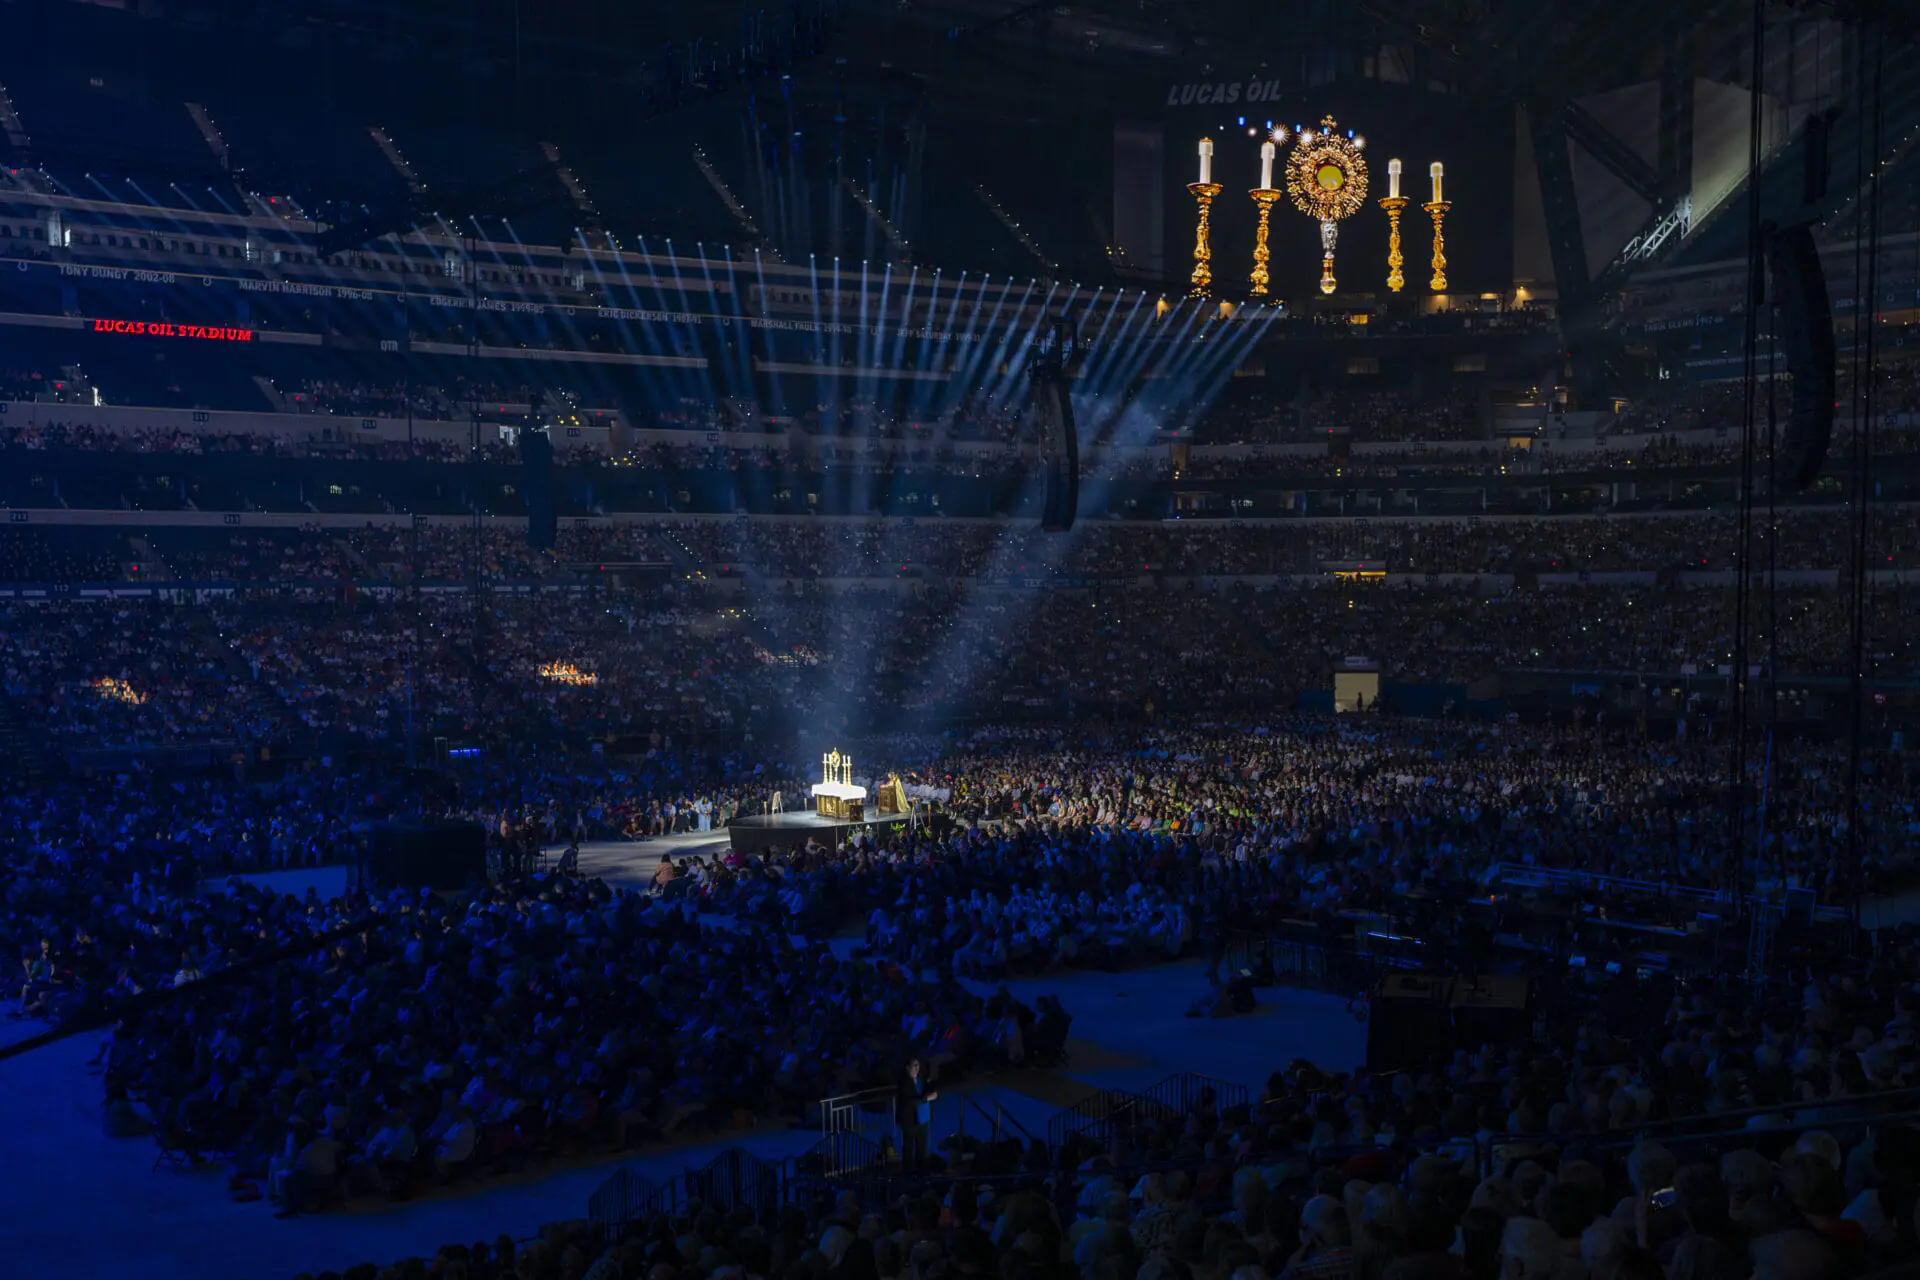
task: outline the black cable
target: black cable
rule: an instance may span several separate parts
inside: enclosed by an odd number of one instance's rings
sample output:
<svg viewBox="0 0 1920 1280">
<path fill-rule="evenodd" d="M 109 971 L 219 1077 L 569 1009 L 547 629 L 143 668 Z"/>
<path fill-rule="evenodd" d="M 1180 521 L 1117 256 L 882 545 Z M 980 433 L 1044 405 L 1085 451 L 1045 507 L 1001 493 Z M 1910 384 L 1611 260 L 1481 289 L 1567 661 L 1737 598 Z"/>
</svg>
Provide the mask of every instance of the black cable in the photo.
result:
<svg viewBox="0 0 1920 1280">
<path fill-rule="evenodd" d="M 1860 781 L 1864 743 L 1871 507 L 1876 492 L 1871 470 L 1873 453 L 1874 375 L 1881 204 L 1880 172 L 1884 141 L 1884 108 L 1882 91 L 1885 51 L 1876 5 L 1866 13 L 1860 32 L 1860 89 L 1863 119 L 1871 115 L 1871 151 L 1864 162 L 1864 226 L 1855 243 L 1854 384 L 1849 404 L 1855 418 L 1852 455 L 1850 683 L 1849 757 L 1846 790 L 1847 835 L 1846 862 L 1848 907 L 1857 934 L 1862 886 Z M 1864 135 L 1855 153 L 1865 155 L 1869 144 Z M 1863 248 L 1866 260 L 1864 274 L 1858 270 Z"/>
<path fill-rule="evenodd" d="M 402 275 L 402 299 L 403 383 L 408 435 L 407 490 L 402 509 L 407 519 L 410 624 L 407 629 L 406 708 L 406 759 L 409 770 L 417 767 L 417 729 L 421 699 L 419 676 L 422 616 L 421 578 L 423 571 L 421 523 L 415 508 L 426 479 L 415 438 L 415 418 L 412 394 L 415 388 L 416 366 L 414 323 L 414 302 L 410 275 Z"/>
<path fill-rule="evenodd" d="M 1766 375 L 1767 454 L 1766 459 L 1767 498 L 1766 593 L 1767 621 L 1767 690 L 1768 706 L 1755 846 L 1755 870 L 1756 882 L 1767 850 L 1769 809 L 1776 765 L 1776 737 L 1779 720 L 1779 669 L 1778 550 L 1781 534 L 1777 510 L 1778 470 L 1777 369 L 1778 323 L 1769 324 Z M 1781 866 L 1783 882 L 1786 868 Z"/>
<path fill-rule="evenodd" d="M 1746 834 L 1747 701 L 1749 618 L 1751 604 L 1752 540 L 1757 422 L 1757 372 L 1759 311 L 1763 301 L 1765 258 L 1760 199 L 1761 187 L 1765 27 L 1765 0 L 1753 0 L 1748 182 L 1747 308 L 1743 348 L 1743 436 L 1735 552 L 1736 560 L 1732 668 L 1729 686 L 1733 705 L 1727 798 L 1727 826 L 1720 887 L 1738 897 L 1745 892 L 1741 864 Z"/>
<path fill-rule="evenodd" d="M 475 229 L 464 236 L 467 297 L 466 359 L 473 380 L 469 387 L 469 523 L 467 534 L 468 645 L 472 662 L 477 662 L 482 651 L 482 566 L 484 562 L 486 468 L 483 459 L 480 384 L 480 353 L 482 342 L 479 325 L 480 303 L 477 224 L 469 223 Z"/>
</svg>

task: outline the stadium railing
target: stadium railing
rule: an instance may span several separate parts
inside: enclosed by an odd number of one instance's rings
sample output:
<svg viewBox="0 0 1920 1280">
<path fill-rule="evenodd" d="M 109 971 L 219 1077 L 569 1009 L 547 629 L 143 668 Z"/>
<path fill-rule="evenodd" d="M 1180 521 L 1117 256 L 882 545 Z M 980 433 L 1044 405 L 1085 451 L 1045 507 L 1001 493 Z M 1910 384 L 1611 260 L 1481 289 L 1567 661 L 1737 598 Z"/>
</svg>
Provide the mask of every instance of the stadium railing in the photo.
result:
<svg viewBox="0 0 1920 1280">
<path fill-rule="evenodd" d="M 896 1133 L 893 1089 L 882 1086 L 821 1100 L 817 1105 L 822 1136 L 846 1133 L 859 1135 L 877 1143 L 893 1137 Z"/>
<path fill-rule="evenodd" d="M 1700 907 L 1753 906 L 1781 910 L 1788 906 L 1784 900 L 1751 895 L 1729 895 L 1720 891 L 1659 881 L 1642 880 L 1561 868 L 1549 868 L 1514 862 L 1500 862 L 1494 873 L 1500 882 L 1514 887 L 1544 889 L 1568 893 L 1581 891 L 1661 898 L 1696 905 Z M 1814 906 L 1813 919 L 1821 923 L 1840 923 L 1848 919 L 1845 908 L 1834 906 Z"/>
<path fill-rule="evenodd" d="M 628 1222 L 651 1213 L 676 1211 L 694 1199 L 724 1208 L 769 1208 L 827 1192 L 852 1191 L 871 1205 L 966 1182 L 1006 1183 L 1046 1175 L 1033 1170 L 1008 1168 L 956 1175 L 910 1175 L 894 1170 L 883 1147 L 844 1131 L 824 1137 L 805 1153 L 772 1163 L 734 1147 L 704 1165 L 661 1183 L 624 1169 L 611 1176 L 589 1197 L 588 1221 L 611 1234 Z M 1483 1178 L 1502 1172 L 1502 1165 L 1576 1147 L 1581 1158 L 1624 1157 L 1642 1142 L 1657 1141 L 1683 1163 L 1714 1160 L 1734 1149 L 1758 1149 L 1772 1160 L 1805 1133 L 1819 1131 L 1861 1136 L 1868 1125 L 1920 1125 L 1920 1110 L 1907 1105 L 1920 1090 L 1896 1090 L 1842 1100 L 1838 1105 L 1859 1111 L 1754 1127 L 1726 1128 L 1725 1122 L 1810 1108 L 1766 1108 L 1683 1118 L 1697 1127 L 1659 1132 L 1657 1122 L 1615 1135 L 1580 1133 L 1480 1136 L 1423 1135 L 1379 1143 L 1330 1145 L 1266 1158 L 1260 1163 L 1306 1163 L 1315 1168 L 1338 1167 L 1358 1157 L 1380 1156 L 1403 1166 L 1424 1155 L 1438 1155 Z M 1107 1091 L 1080 1107 L 1066 1109 L 1077 1123 L 1118 1123 L 1117 1118 L 1160 1110 L 1163 1105 L 1144 1096 Z M 1122 1162 L 1102 1169 L 1128 1185 L 1149 1172 L 1198 1171 L 1208 1160 Z M 1216 1083 L 1195 1075 L 1163 1080 L 1167 1093 L 1187 1088 L 1193 1101 Z M 1909 1280 L 1920 1275 L 1920 1264 L 1873 1273 L 1869 1280 Z M 1057 1160 L 1059 1146 L 1049 1125 L 1050 1148 Z M 1097 1136 L 1084 1126 L 1072 1132 Z"/>
<path fill-rule="evenodd" d="M 1182 1115 L 1193 1112 L 1210 1099 L 1215 1114 L 1248 1105 L 1251 1091 L 1244 1085 L 1190 1072 L 1183 1072 L 1166 1077 L 1141 1092 L 1143 1096 Z"/>
<path fill-rule="evenodd" d="M 1117 1136 L 1131 1136 L 1141 1127 L 1184 1114 L 1153 1098 L 1119 1089 L 1101 1090 L 1077 1103 L 1061 1110 L 1050 1117 L 1047 1128 L 1047 1141 L 1050 1148 L 1057 1150 L 1073 1137 L 1083 1137 L 1105 1143 Z"/>
</svg>

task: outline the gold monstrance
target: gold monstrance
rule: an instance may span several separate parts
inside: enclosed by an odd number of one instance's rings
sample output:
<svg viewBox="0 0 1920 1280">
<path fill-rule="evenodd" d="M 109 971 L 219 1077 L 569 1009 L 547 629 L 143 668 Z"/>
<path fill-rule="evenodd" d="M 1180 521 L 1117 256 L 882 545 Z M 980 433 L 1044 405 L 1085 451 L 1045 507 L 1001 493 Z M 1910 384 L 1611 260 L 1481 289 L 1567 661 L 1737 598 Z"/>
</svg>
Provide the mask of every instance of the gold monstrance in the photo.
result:
<svg viewBox="0 0 1920 1280">
<path fill-rule="evenodd" d="M 1336 119 L 1325 115 L 1317 129 L 1301 129 L 1288 160 L 1286 174 L 1288 193 L 1296 207 L 1320 223 L 1323 271 L 1319 285 L 1323 294 L 1332 294 L 1337 286 L 1333 270 L 1338 223 L 1364 206 L 1368 187 L 1368 169 L 1362 154 L 1367 143 L 1363 135 L 1336 133 Z"/>
</svg>

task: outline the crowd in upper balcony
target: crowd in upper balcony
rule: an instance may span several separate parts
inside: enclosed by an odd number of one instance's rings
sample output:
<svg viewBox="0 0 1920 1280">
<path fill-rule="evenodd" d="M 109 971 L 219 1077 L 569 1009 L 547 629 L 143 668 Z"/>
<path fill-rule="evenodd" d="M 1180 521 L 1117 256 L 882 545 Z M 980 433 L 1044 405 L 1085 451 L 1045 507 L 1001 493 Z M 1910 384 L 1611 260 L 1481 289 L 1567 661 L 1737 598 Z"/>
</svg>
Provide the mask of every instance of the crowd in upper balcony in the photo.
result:
<svg viewBox="0 0 1920 1280">
<path fill-rule="evenodd" d="M 1426 395 L 1353 386 L 1284 394 L 1238 379 L 1194 424 L 1095 404 L 1084 407 L 1082 478 L 1095 485 L 1141 481 L 1358 481 L 1478 476 L 1513 481 L 1540 474 L 1731 466 L 1740 459 L 1744 394 L 1725 382 L 1680 384 L 1597 424 L 1594 439 L 1568 437 L 1563 418 L 1544 416 L 1518 436 L 1500 436 L 1483 392 L 1457 385 Z M 580 421 L 710 433 L 721 437 L 695 445 L 632 444 L 616 455 L 556 433 L 556 460 L 574 466 L 604 462 L 661 475 L 742 472 L 790 478 L 847 470 L 894 476 L 1032 480 L 1039 466 L 1033 425 L 1023 404 L 971 392 L 948 404 L 944 392 L 908 402 L 858 392 L 826 402 L 803 398 L 777 412 L 740 397 L 692 394 L 597 397 L 589 388 L 470 380 L 436 366 L 416 380 L 392 382 L 368 377 L 335 360 L 329 377 L 297 376 L 298 364 L 284 365 L 280 403 L 300 416 L 393 418 L 435 425 L 461 419 L 474 406 L 508 424 L 538 397 L 545 417 L 583 415 Z M 0 428 L 0 448 L 370 458 L 468 462 L 473 448 L 442 428 L 404 441 L 337 428 L 274 432 L 101 425 L 85 414 L 102 392 L 82 378 L 25 372 L 7 375 L 0 393 L 73 406 L 70 411 Z M 1909 453 L 1919 437 L 1908 420 L 1920 397 L 1920 366 L 1895 362 L 1881 369 L 1876 404 L 1888 426 L 1873 443 L 1878 457 Z M 517 463 L 520 451 L 489 424 L 478 456 L 495 463 Z M 732 448 L 726 442 L 740 433 L 784 435 L 774 447 Z M 1835 458 L 1847 458 L 1852 436 L 1843 423 L 1834 445 Z M 396 505 L 411 501 L 397 490 L 381 498 Z M 193 378 L 191 369 L 174 369 L 162 378 Z M 1843 379 L 1842 406 L 1851 404 L 1851 381 Z M 108 385 L 104 403 L 124 400 Z M 1142 436 L 1142 425 L 1155 422 L 1161 431 Z M 1212 453 L 1219 444 L 1244 451 Z"/>
<path fill-rule="evenodd" d="M 250 704 L 247 687 L 203 635 L 204 620 L 191 611 L 160 605 L 129 603 L 90 609 L 49 610 L 38 605 L 16 604 L 0 608 L 0 680 L 8 697 L 36 725 L 69 746 L 116 748 L 160 742 L 185 743 L 265 737 L 275 728 L 273 715 Z"/>
<path fill-rule="evenodd" d="M 1088 523 L 1068 539 L 1049 537 L 1026 525 L 984 521 L 925 521 L 788 518 L 677 519 L 569 524 L 552 552 L 529 548 L 517 523 L 368 524 L 349 528 L 164 529 L 135 534 L 97 526 L 13 526 L 0 533 L 0 580 L 53 582 L 358 580 L 365 581 L 568 580 L 566 566 L 600 561 L 648 563 L 673 570 L 743 571 L 778 579 L 1053 576 L 1118 579 L 1159 576 L 1313 575 L 1354 566 L 1398 574 L 1509 575 L 1733 570 L 1741 565 L 1737 516 L 1710 512 L 1545 518 L 1124 522 Z M 1756 521 L 1750 561 L 1795 572 L 1844 569 L 1849 515 L 1840 507 L 1784 507 Z M 1867 545 L 1870 569 L 1906 569 L 1920 547 L 1920 505 L 1895 503 L 1873 512 Z"/>
<path fill-rule="evenodd" d="M 345 416 L 446 421 L 465 416 L 435 388 L 399 384 L 386 386 L 363 383 L 348 383 L 337 380 L 309 380 L 302 383 L 300 389 L 283 397 L 290 412 L 308 414 L 333 414 Z"/>
<path fill-rule="evenodd" d="M 1327 582 L 1319 587 L 1073 590 L 919 585 L 904 590 L 786 589 L 737 604 L 728 594 L 675 587 L 601 601 L 566 590 L 471 599 L 462 592 L 426 596 L 256 594 L 222 604 L 19 601 L 0 614 L 0 669 L 14 720 L 60 753 L 100 746 L 130 748 L 221 743 L 242 752 L 279 743 L 391 745 L 418 731 L 469 740 L 510 727 L 523 742 L 635 741 L 652 732 L 749 735 L 765 723 L 901 716 L 938 721 L 984 705 L 1006 715 L 1228 714 L 1250 708 L 1289 708 L 1324 692 L 1354 654 L 1392 683 L 1420 687 L 1433 704 L 1496 672 L 1562 670 L 1632 687 L 1646 706 L 1670 702 L 1668 681 L 1729 671 L 1737 659 L 1730 589 L 1658 587 L 1507 589 L 1468 584 L 1415 587 Z M 1845 671 L 1853 624 L 1847 596 L 1829 588 L 1797 587 L 1752 602 L 1746 660 L 1763 673 L 1818 677 Z M 1867 604 L 1873 679 L 1920 678 L 1920 652 L 1903 621 L 1915 603 L 1910 588 L 1880 586 Z"/>
</svg>

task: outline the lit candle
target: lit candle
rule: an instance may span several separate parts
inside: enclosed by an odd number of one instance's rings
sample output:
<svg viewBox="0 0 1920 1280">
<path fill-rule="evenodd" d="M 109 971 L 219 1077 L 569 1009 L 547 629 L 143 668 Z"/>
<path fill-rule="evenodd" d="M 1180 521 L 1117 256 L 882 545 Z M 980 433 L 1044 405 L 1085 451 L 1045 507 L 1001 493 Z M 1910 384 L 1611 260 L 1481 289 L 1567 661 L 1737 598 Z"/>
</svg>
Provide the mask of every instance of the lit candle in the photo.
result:
<svg viewBox="0 0 1920 1280">
<path fill-rule="evenodd" d="M 1388 171 L 1390 182 L 1390 198 L 1400 198 L 1400 186 L 1402 171 L 1402 162 L 1398 159 L 1390 159 L 1388 166 Z"/>
<path fill-rule="evenodd" d="M 1211 166 L 1214 149 L 1214 145 L 1212 139 L 1203 137 L 1200 141 L 1198 149 L 1200 168 L 1199 184 L 1206 185 L 1211 183 Z"/>
<path fill-rule="evenodd" d="M 1432 203 L 1441 203 L 1443 199 L 1442 192 L 1443 166 L 1441 162 L 1435 161 L 1430 165 L 1430 171 L 1432 186 Z"/>
<path fill-rule="evenodd" d="M 1261 150 L 1261 174 L 1260 189 L 1272 189 L 1272 168 L 1276 153 L 1276 145 L 1270 140 L 1263 143 Z"/>
</svg>

